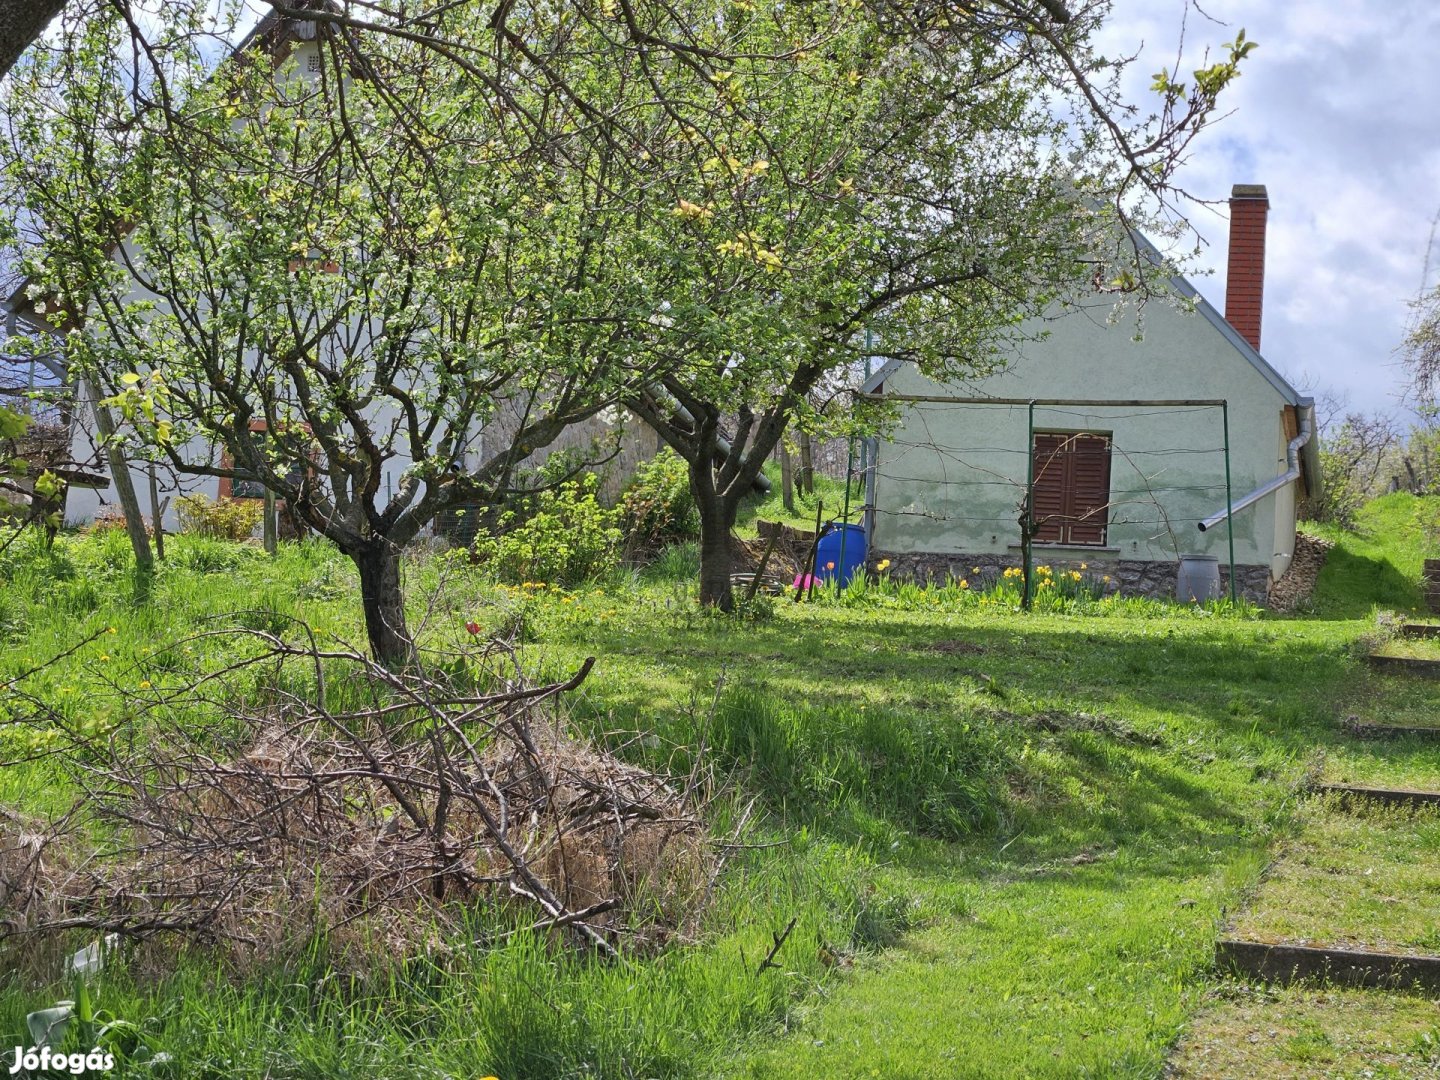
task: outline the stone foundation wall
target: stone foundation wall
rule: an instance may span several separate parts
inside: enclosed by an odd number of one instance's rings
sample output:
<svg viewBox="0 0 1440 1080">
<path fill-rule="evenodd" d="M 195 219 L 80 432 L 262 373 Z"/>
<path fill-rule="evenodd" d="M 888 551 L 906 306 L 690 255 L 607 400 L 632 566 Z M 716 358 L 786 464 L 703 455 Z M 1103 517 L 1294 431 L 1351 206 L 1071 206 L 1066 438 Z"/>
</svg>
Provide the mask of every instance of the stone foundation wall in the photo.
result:
<svg viewBox="0 0 1440 1080">
<path fill-rule="evenodd" d="M 877 551 L 870 553 L 867 566 L 873 573 L 878 563 L 888 560 L 887 572 L 893 577 L 925 583 L 964 579 L 974 588 L 987 588 L 998 579 L 1006 568 L 1022 566 L 1018 552 L 1011 556 L 917 553 L 892 553 Z M 1102 581 L 1107 592 L 1161 599 L 1175 599 L 1178 563 L 1132 560 L 1059 558 L 1047 550 L 1036 554 L 1035 565 L 1049 565 L 1055 572 L 1081 571 L 1094 580 Z M 1271 584 L 1269 567 L 1263 565 L 1236 565 L 1238 593 L 1253 603 L 1265 605 Z M 1229 595 L 1229 566 L 1222 561 L 1220 568 L 1221 596 Z"/>
</svg>

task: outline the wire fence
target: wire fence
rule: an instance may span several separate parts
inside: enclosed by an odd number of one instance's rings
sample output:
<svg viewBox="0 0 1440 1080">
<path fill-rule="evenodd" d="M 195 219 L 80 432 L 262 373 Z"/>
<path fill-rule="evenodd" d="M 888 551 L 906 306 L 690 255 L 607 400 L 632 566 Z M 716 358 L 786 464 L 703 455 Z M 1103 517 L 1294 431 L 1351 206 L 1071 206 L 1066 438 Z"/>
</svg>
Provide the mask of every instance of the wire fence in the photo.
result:
<svg viewBox="0 0 1440 1080">
<path fill-rule="evenodd" d="M 1087 548 L 1141 560 L 1177 560 L 1219 541 L 1221 562 L 1235 563 L 1233 525 L 1216 530 L 1209 544 L 1201 537 L 1200 522 L 1229 507 L 1233 498 L 1228 407 L 1221 401 L 1167 402 L 1026 402 L 928 398 L 908 400 L 898 428 L 873 444 L 865 502 L 873 548 L 904 550 L 1018 556 L 1034 546 L 1041 553 L 1060 547 L 1081 557 Z M 1104 494 L 1070 514 L 1054 512 L 1057 485 L 1063 482 L 1037 448 L 1046 435 L 1105 440 L 1104 478 L 1094 482 Z M 1057 519 L 1085 523 L 1084 542 L 1045 540 L 1045 526 Z M 1262 543 L 1251 528 L 1245 537 L 1248 543 Z M 1037 509 L 1047 493 L 1053 501 Z"/>
</svg>

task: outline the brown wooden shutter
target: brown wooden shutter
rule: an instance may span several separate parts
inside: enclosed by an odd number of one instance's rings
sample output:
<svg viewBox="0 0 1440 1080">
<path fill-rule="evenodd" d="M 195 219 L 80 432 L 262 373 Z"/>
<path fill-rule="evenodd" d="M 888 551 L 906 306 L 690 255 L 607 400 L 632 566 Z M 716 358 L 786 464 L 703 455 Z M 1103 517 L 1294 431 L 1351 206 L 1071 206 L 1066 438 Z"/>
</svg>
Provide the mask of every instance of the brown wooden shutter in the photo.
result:
<svg viewBox="0 0 1440 1080">
<path fill-rule="evenodd" d="M 1110 442 L 1108 436 L 1085 433 L 1036 433 L 1034 455 L 1035 462 L 1034 517 L 1037 526 L 1036 539 L 1041 542 L 1083 545 L 1105 545 L 1110 483 Z"/>
<path fill-rule="evenodd" d="M 1035 539 L 1044 542 L 1061 542 L 1064 534 L 1063 521 L 1067 511 L 1066 501 L 1066 465 L 1068 456 L 1064 452 L 1065 435 L 1038 432 L 1035 436 L 1034 460 L 1034 501 L 1032 517 L 1037 529 Z"/>
<path fill-rule="evenodd" d="M 1111 460 L 1109 439 L 1103 436 L 1082 434 L 1071 439 L 1072 495 L 1070 533 L 1068 543 L 1105 545 L 1110 495 L 1110 468 Z"/>
</svg>

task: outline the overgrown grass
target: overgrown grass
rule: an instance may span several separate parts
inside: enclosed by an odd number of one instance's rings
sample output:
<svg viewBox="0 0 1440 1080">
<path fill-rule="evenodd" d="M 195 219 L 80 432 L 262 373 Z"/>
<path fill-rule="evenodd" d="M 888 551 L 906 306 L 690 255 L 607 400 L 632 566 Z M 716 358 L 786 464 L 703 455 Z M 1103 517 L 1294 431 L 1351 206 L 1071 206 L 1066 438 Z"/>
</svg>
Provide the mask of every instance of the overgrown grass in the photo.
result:
<svg viewBox="0 0 1440 1080">
<path fill-rule="evenodd" d="M 239 973 L 216 965 L 198 950 L 176 959 L 169 974 L 149 977 L 121 963 L 94 988 L 98 1000 L 113 1014 L 141 1025 L 153 1045 L 183 1064 L 173 1075 L 220 1080 L 246 1075 L 284 1078 L 505 1076 L 552 1077 L 688 1075 L 714 1066 L 716 1053 L 733 1040 L 766 1029 L 794 993 L 797 979 L 811 985 L 825 970 L 815 961 L 795 967 L 788 978 L 757 978 L 753 969 L 770 941 L 769 927 L 780 929 L 792 912 L 801 914 L 794 935 L 811 942 L 843 934 L 855 923 L 856 910 L 820 915 L 861 869 L 852 852 L 815 844 L 780 873 L 750 865 L 743 912 L 724 902 L 717 915 L 735 926 L 701 947 L 678 951 L 661 963 L 605 964 L 572 956 L 540 936 L 520 936 L 499 947 L 475 947 L 456 940 L 444 955 L 397 963 L 377 941 L 373 969 L 342 974 L 331 968 L 320 943 L 296 942 L 296 959 L 286 968 Z M 25 1013 L 70 990 L 65 984 L 24 988 L 13 976 L 0 999 L 0 1030 L 20 1044 Z M 832 896 L 810 898 L 803 883 L 817 879 L 832 884 Z"/>
<path fill-rule="evenodd" d="M 568 957 L 548 941 L 518 939 L 485 951 L 462 944 L 405 965 L 388 958 L 355 979 L 329 969 L 322 950 L 300 947 L 283 970 L 222 971 L 199 949 L 157 965 L 144 952 L 113 969 L 100 991 L 113 1011 L 148 1023 L 188 1076 L 495 1075 L 517 1077 L 1154 1076 L 1186 1018 L 1201 1000 L 1215 932 L 1257 877 L 1276 838 L 1288 834 L 1299 784 L 1316 747 L 1347 747 L 1338 720 L 1360 668 L 1353 643 L 1370 629 L 1372 606 L 1349 576 L 1330 581 L 1311 621 L 1152 603 L 1073 604 L 1034 614 L 921 591 L 875 603 L 772 604 L 768 618 L 748 622 L 698 611 L 688 579 L 694 555 L 682 549 L 639 574 L 573 590 L 498 587 L 460 561 L 424 557 L 409 564 L 410 617 L 430 641 L 464 642 L 466 620 L 516 635 L 524 663 L 540 675 L 567 673 L 592 654 L 597 667 L 572 704 L 574 721 L 599 741 L 648 766 L 685 773 L 700 759 L 725 787 L 714 826 L 722 834 L 753 799 L 751 847 L 733 853 L 698 941 L 614 965 Z M 235 609 L 278 628 L 304 617 L 323 636 L 362 640 L 353 570 L 324 545 L 286 546 L 273 561 L 253 549 L 176 538 L 148 604 L 135 597 L 123 537 L 63 537 L 51 557 L 22 542 L 0 560 L 0 627 L 16 625 L 0 650 L 3 671 L 67 648 L 91 629 L 117 628 L 38 678 L 36 692 L 92 709 L 111 684 L 159 683 L 168 665 L 222 662 L 222 638 L 168 646 Z M 24 1013 L 70 993 L 52 964 L 19 965 L 0 986 L 0 1034 L 18 1040 Z M 53 768 L 41 764 L 0 769 L 0 803 L 35 813 L 66 805 Z M 759 964 L 792 917 L 797 925 L 765 972 Z"/>
</svg>

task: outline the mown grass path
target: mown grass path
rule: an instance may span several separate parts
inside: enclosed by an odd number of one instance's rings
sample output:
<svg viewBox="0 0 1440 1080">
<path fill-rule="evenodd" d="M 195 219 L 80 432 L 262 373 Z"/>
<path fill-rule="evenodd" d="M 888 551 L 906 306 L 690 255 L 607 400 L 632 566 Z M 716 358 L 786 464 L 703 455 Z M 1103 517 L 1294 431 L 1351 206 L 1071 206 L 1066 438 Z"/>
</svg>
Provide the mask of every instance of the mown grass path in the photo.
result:
<svg viewBox="0 0 1440 1080">
<path fill-rule="evenodd" d="M 863 783 L 822 811 L 801 801 L 776 808 L 807 829 L 869 847 L 879 865 L 875 889 L 910 903 L 917 927 L 886 953 L 857 955 L 854 968 L 797 1009 L 776 1041 L 740 1047 L 720 1072 L 746 1076 L 1153 1076 L 1199 996 L 1217 930 L 1260 872 L 1313 748 L 1337 737 L 1334 703 L 1358 667 L 1345 649 L 1357 623 L 1207 620 L 1193 615 L 1158 619 L 964 617 L 799 610 L 757 629 L 725 635 L 673 626 L 657 641 L 633 623 L 623 634 L 627 671 L 600 666 L 596 695 L 619 730 L 628 715 L 655 714 L 657 677 L 627 666 L 638 662 L 676 673 L 672 702 L 725 671 L 732 687 L 753 685 L 792 718 L 786 745 L 823 772 L 834 745 L 864 745 L 863 722 L 836 730 L 837 717 L 880 712 L 892 723 L 981 727 L 993 741 L 983 777 L 1002 791 L 994 817 L 969 835 L 936 840 L 893 820 L 896 799 L 871 800 Z M 753 765 L 761 781 L 819 794 L 759 755 Z M 814 727 L 829 728 L 828 737 L 805 740 Z"/>
</svg>

